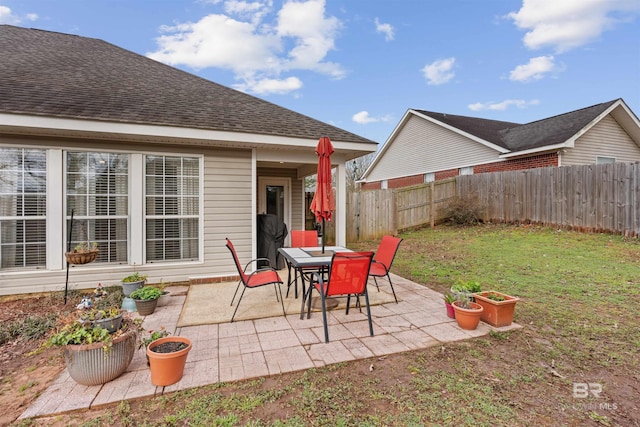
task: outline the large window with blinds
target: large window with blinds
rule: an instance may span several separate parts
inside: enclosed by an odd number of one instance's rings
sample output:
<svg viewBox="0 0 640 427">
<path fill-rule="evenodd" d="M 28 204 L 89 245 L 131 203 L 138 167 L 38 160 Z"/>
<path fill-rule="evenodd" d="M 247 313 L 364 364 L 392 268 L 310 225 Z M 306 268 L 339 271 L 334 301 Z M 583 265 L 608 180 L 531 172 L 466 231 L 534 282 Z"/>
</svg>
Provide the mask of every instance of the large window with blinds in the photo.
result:
<svg viewBox="0 0 640 427">
<path fill-rule="evenodd" d="M 128 182 L 128 169 L 129 158 L 128 154 L 85 152 L 66 152 L 66 188 L 67 230 L 71 229 L 71 248 L 81 242 L 98 242 L 99 253 L 96 262 L 113 263 L 126 263 L 128 259 L 128 223 L 129 219 Z M 70 222 L 73 213 L 73 224 Z"/>
<path fill-rule="evenodd" d="M 145 156 L 145 210 L 146 232 L 146 262 L 176 261 L 199 260 L 199 247 L 200 223 L 199 219 L 200 205 L 200 161 L 199 157 L 153 156 Z"/>
<path fill-rule="evenodd" d="M 0 269 L 42 268 L 46 266 L 46 150 L 14 148 L 0 148 Z"/>
</svg>

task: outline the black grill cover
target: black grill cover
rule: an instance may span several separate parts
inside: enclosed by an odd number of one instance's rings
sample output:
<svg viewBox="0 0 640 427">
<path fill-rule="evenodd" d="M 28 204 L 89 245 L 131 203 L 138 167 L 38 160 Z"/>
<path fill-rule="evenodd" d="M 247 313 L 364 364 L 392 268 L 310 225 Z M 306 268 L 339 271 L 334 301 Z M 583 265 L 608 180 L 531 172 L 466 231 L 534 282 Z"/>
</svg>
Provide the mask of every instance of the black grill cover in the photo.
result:
<svg viewBox="0 0 640 427">
<path fill-rule="evenodd" d="M 257 256 L 260 258 L 267 258 L 271 261 L 271 266 L 278 270 L 284 268 L 285 264 L 284 258 L 278 253 L 278 249 L 283 247 L 285 239 L 288 233 L 286 224 L 275 215 L 267 214 L 259 214 L 257 217 Z M 266 265 L 265 261 L 258 264 L 260 267 Z"/>
</svg>

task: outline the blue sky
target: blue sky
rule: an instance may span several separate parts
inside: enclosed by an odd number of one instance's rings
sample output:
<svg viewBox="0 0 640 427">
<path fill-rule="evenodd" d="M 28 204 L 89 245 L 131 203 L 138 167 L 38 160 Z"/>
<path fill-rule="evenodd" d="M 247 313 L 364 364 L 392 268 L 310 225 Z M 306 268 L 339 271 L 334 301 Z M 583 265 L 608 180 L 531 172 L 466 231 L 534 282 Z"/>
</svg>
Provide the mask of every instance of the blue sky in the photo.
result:
<svg viewBox="0 0 640 427">
<path fill-rule="evenodd" d="M 227 86 L 232 87 L 379 142 L 384 143 L 408 108 L 525 123 L 622 97 L 636 114 L 640 116 L 640 1 L 634 0 L 307 0 L 286 1 L 268 0 L 243 1 L 235 0 L 0 0 L 0 24 L 9 24 L 98 38 Z"/>
</svg>

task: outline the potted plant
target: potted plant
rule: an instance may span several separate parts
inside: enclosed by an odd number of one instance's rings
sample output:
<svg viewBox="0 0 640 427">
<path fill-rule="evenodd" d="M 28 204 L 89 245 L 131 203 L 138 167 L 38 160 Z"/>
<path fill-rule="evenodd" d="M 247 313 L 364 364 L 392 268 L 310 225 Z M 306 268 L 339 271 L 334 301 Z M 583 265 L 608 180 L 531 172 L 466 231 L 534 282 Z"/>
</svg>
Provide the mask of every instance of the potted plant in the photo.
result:
<svg viewBox="0 0 640 427">
<path fill-rule="evenodd" d="M 499 327 L 511 325 L 513 318 L 516 303 L 521 300 L 519 298 L 495 291 L 486 291 L 484 292 L 479 292 L 474 294 L 476 303 L 480 304 L 484 309 L 484 310 L 481 316 L 481 320 L 495 327 Z"/>
<path fill-rule="evenodd" d="M 455 319 L 455 311 L 452 304 L 456 301 L 456 298 L 454 294 L 450 292 L 448 292 L 444 294 L 443 298 L 446 308 L 447 312 L 447 316 L 450 318 Z"/>
<path fill-rule="evenodd" d="M 473 301 L 473 294 L 477 292 L 482 292 L 481 285 L 478 281 L 473 280 L 465 281 L 459 280 L 451 287 L 450 291 L 455 297 L 457 299 L 468 299 L 469 301 Z"/>
<path fill-rule="evenodd" d="M 143 286 L 147 278 L 147 275 L 142 275 L 138 272 L 134 272 L 134 273 L 130 275 L 125 277 L 121 280 L 123 292 L 125 297 L 129 297 L 132 292 Z"/>
<path fill-rule="evenodd" d="M 158 300 L 157 306 L 164 306 L 168 304 L 171 296 L 169 291 L 165 289 L 166 285 L 162 280 L 160 284 L 154 285 L 157 286 L 162 292 L 162 294 Z"/>
<path fill-rule="evenodd" d="M 182 378 L 188 354 L 192 347 L 191 340 L 185 337 L 175 336 L 166 336 L 153 341 L 149 343 L 146 352 L 148 358 L 151 374 L 151 380 L 154 385 L 159 386 L 167 386 L 177 383 Z"/>
<path fill-rule="evenodd" d="M 480 316 L 484 309 L 481 305 L 471 301 L 466 297 L 462 297 L 453 302 L 453 305 L 455 313 L 455 318 L 460 328 L 468 330 L 475 330 L 480 322 Z"/>
<path fill-rule="evenodd" d="M 111 307 L 113 308 L 105 309 L 91 308 L 87 310 L 84 310 L 80 318 L 79 322 L 89 328 L 98 327 L 105 329 L 110 333 L 112 333 L 121 328 L 123 312 L 120 308 Z"/>
<path fill-rule="evenodd" d="M 67 370 L 72 379 L 80 384 L 89 386 L 103 384 L 112 380 L 124 373 L 131 362 L 136 349 L 136 343 L 141 325 L 141 321 L 124 316 L 119 329 L 112 333 L 105 329 L 98 326 L 91 327 L 75 319 L 67 323 L 55 334 L 46 341 L 44 346 L 62 346 Z"/>
<path fill-rule="evenodd" d="M 158 288 L 154 286 L 144 286 L 133 291 L 130 296 L 135 302 L 138 313 L 143 316 L 149 315 L 153 313 L 157 305 L 158 299 L 162 294 L 162 291 Z"/>
<path fill-rule="evenodd" d="M 70 252 L 65 252 L 65 258 L 69 264 L 80 265 L 89 263 L 95 260 L 99 251 L 97 242 L 81 242 L 74 246 L 74 249 Z"/>
</svg>

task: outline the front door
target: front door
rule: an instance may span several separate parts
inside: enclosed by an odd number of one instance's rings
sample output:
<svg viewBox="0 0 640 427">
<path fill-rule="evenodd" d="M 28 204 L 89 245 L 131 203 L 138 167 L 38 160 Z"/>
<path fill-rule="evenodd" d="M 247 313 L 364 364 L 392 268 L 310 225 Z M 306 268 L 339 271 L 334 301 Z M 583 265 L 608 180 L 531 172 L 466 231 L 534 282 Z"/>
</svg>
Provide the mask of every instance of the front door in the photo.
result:
<svg viewBox="0 0 640 427">
<path fill-rule="evenodd" d="M 287 225 L 287 229 L 291 230 L 290 203 L 290 178 L 262 177 L 258 179 L 259 195 L 259 200 L 258 213 L 263 214 L 270 214 L 275 215 Z M 286 241 L 289 241 L 288 236 Z"/>
</svg>

